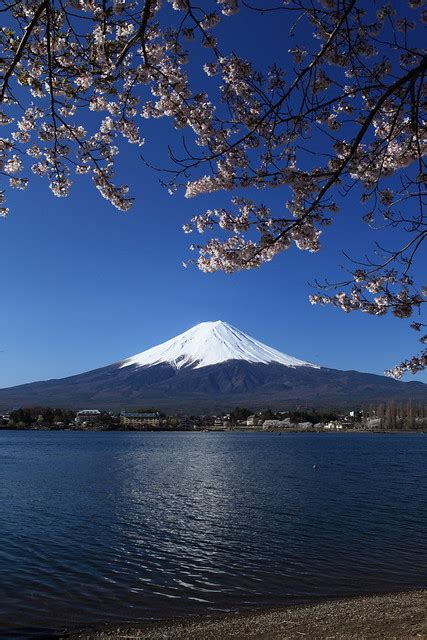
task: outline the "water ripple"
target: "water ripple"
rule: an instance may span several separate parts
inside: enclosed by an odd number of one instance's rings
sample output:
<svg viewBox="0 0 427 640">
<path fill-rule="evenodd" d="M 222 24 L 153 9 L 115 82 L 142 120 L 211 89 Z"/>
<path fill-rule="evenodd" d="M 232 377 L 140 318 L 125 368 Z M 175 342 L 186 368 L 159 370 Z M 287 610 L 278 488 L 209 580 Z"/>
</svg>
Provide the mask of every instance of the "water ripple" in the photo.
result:
<svg viewBox="0 0 427 640">
<path fill-rule="evenodd" d="M 323 597 L 411 588 L 425 585 L 427 544 L 425 537 L 425 436 L 303 435 L 186 433 L 45 433 L 0 431 L 1 453 L 0 478 L 0 613 L 2 637 L 28 637 L 65 627 L 112 621 L 119 623 L 199 613 L 284 604 Z"/>
</svg>

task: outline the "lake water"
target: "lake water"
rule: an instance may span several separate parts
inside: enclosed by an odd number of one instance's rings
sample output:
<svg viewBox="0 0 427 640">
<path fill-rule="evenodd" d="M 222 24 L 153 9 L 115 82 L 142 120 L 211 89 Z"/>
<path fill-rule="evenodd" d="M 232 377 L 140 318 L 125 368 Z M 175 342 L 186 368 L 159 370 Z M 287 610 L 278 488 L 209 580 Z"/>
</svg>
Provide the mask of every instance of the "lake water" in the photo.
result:
<svg viewBox="0 0 427 640">
<path fill-rule="evenodd" d="M 284 604 L 352 594 L 409 589 L 426 585 L 426 435 L 215 433 L 157 433 L 23 432 L 1 431 L 0 442 L 0 637 L 24 637 L 85 625 L 145 620 Z"/>
</svg>

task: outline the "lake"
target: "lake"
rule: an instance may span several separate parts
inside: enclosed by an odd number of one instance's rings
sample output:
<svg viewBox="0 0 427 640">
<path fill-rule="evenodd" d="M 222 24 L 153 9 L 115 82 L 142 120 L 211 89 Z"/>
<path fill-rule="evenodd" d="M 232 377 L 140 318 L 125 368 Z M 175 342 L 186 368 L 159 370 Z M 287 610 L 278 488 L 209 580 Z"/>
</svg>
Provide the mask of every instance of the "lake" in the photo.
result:
<svg viewBox="0 0 427 640">
<path fill-rule="evenodd" d="M 274 606 L 338 596 L 411 589 L 426 586 L 426 435 L 222 433 L 71 432 L 0 431 L 0 637 L 45 637 L 61 629 L 105 623 L 118 623 Z"/>
</svg>

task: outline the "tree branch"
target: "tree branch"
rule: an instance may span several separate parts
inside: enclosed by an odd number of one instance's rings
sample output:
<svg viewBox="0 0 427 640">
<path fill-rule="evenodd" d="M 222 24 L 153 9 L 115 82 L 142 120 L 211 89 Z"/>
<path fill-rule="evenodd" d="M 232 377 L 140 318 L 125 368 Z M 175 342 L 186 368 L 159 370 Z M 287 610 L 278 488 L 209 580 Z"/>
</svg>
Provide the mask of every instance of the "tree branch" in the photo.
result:
<svg viewBox="0 0 427 640">
<path fill-rule="evenodd" d="M 5 94 L 9 80 L 16 66 L 19 62 L 25 50 L 26 45 L 34 28 L 42 14 L 49 6 L 49 0 L 44 0 L 39 6 L 26 29 L 18 47 L 17 51 L 11 64 L 5 73 L 2 86 L 0 93 L 0 105 L 4 100 Z"/>
</svg>

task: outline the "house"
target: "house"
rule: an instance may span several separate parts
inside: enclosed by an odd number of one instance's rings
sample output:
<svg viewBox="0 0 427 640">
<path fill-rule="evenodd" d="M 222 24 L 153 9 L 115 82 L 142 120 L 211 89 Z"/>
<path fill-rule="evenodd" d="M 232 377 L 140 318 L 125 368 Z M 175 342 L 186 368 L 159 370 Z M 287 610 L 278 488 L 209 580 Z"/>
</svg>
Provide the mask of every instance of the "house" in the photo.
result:
<svg viewBox="0 0 427 640">
<path fill-rule="evenodd" d="M 81 410 L 77 412 L 75 419 L 75 424 L 80 424 L 95 423 L 100 421 L 102 414 L 102 412 L 96 409 L 84 409 L 86 410 Z"/>
<path fill-rule="evenodd" d="M 342 430 L 343 428 L 341 422 L 337 421 L 332 421 L 325 424 L 324 424 L 323 428 L 326 430 Z"/>
<path fill-rule="evenodd" d="M 124 426 L 131 427 L 138 427 L 143 426 L 158 427 L 160 424 L 160 414 L 157 412 L 127 412 L 126 410 L 122 410 L 120 416 L 120 424 Z"/>
<path fill-rule="evenodd" d="M 218 417 L 214 417 L 213 422 L 213 423 L 210 427 L 211 430 L 223 430 L 228 424 L 228 422 L 226 422 L 226 418 L 216 416 Z"/>
<path fill-rule="evenodd" d="M 246 426 L 251 426 L 251 427 L 256 425 L 257 417 L 254 413 L 253 415 L 248 416 L 247 420 L 246 421 Z"/>
</svg>

